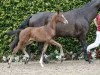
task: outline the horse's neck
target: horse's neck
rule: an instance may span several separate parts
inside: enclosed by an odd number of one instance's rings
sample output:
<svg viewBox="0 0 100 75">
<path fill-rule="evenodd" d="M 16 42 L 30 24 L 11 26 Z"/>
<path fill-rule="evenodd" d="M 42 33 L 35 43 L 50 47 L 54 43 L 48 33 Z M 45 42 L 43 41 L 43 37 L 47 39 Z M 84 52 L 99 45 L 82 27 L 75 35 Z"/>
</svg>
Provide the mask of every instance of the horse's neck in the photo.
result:
<svg viewBox="0 0 100 75">
<path fill-rule="evenodd" d="M 85 18 L 86 18 L 89 23 L 93 22 L 92 21 L 96 16 L 98 12 L 98 8 L 99 7 L 95 6 L 94 2 L 95 4 L 95 0 L 91 0 L 91 2 L 87 3 L 82 9 L 82 13 L 83 13 Z"/>
<path fill-rule="evenodd" d="M 98 9 L 94 7 L 86 7 L 88 8 L 84 8 L 82 14 L 84 14 L 84 17 L 87 19 L 88 23 L 91 23 L 92 21 L 96 16 L 98 12 Z"/>
</svg>

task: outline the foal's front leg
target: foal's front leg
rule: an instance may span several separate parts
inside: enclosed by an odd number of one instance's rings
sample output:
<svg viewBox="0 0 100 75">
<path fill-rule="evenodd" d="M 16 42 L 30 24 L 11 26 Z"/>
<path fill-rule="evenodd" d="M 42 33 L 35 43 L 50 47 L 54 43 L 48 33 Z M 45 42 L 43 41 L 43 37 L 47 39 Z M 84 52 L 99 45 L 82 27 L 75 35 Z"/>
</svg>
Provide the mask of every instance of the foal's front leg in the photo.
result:
<svg viewBox="0 0 100 75">
<path fill-rule="evenodd" d="M 61 61 L 63 61 L 62 58 L 64 55 L 62 47 L 62 45 L 55 41 L 51 39 L 50 41 L 50 45 L 51 44 L 55 45 L 60 48 L 60 51 Z"/>
<path fill-rule="evenodd" d="M 44 67 L 43 62 L 43 58 L 48 46 L 48 43 L 45 43 L 43 49 L 42 54 L 40 60 L 40 64 L 43 68 Z"/>
</svg>

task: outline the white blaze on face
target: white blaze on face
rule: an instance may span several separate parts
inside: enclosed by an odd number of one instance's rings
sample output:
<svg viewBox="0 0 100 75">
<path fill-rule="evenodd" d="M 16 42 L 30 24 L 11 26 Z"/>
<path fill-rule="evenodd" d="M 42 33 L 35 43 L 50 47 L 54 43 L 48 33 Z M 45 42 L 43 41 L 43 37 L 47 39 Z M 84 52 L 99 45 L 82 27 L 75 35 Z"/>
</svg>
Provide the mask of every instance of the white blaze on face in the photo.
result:
<svg viewBox="0 0 100 75">
<path fill-rule="evenodd" d="M 62 13 L 62 17 L 64 18 L 64 23 L 67 24 L 68 24 L 68 22 Z"/>
</svg>

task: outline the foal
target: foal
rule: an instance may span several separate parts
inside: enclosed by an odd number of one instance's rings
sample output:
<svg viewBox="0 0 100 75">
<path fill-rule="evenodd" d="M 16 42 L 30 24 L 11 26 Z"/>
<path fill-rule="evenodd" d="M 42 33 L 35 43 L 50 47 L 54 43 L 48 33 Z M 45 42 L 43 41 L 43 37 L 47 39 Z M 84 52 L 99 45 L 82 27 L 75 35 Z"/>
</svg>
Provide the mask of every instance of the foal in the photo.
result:
<svg viewBox="0 0 100 75">
<path fill-rule="evenodd" d="M 46 50 L 48 46 L 48 44 L 50 44 L 58 46 L 60 49 L 60 55 L 61 57 L 64 56 L 64 55 L 61 44 L 58 43 L 52 39 L 55 35 L 55 31 L 57 23 L 60 22 L 65 23 L 63 24 L 68 24 L 68 22 L 65 18 L 62 13 L 58 11 L 58 12 L 53 15 L 50 22 L 46 25 L 48 26 L 34 27 L 28 27 L 24 29 L 20 32 L 18 45 L 13 49 L 12 56 L 11 55 L 10 59 L 8 63 L 10 68 L 11 61 L 12 63 L 12 57 L 19 51 L 17 50 L 21 50 L 25 53 L 23 54 L 27 54 L 24 48 L 25 48 L 26 45 L 31 41 L 45 42 L 42 53 L 40 60 L 40 63 L 42 67 L 44 67 L 43 62 L 43 56 L 46 51 Z"/>
</svg>

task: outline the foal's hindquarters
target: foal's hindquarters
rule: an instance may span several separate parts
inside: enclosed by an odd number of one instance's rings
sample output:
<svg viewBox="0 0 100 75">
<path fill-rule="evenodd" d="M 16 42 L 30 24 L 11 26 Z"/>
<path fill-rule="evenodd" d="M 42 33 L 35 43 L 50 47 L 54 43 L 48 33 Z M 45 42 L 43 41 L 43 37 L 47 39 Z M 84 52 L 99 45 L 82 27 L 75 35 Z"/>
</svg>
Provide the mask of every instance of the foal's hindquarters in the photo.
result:
<svg viewBox="0 0 100 75">
<path fill-rule="evenodd" d="M 10 65 L 12 61 L 12 59 L 14 56 L 18 51 L 18 50 L 22 50 L 25 55 L 25 57 L 29 58 L 29 56 L 27 52 L 25 51 L 25 47 L 28 43 L 30 38 L 30 30 L 33 28 L 28 27 L 30 28 L 27 28 L 23 30 L 20 32 L 19 41 L 17 45 L 13 50 L 12 55 L 9 60 L 8 63 L 10 68 Z"/>
</svg>

